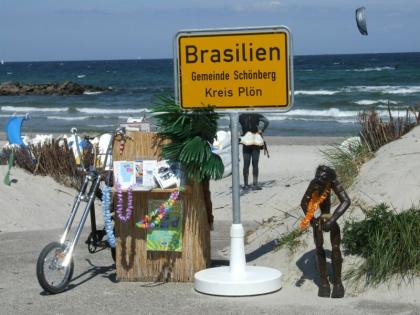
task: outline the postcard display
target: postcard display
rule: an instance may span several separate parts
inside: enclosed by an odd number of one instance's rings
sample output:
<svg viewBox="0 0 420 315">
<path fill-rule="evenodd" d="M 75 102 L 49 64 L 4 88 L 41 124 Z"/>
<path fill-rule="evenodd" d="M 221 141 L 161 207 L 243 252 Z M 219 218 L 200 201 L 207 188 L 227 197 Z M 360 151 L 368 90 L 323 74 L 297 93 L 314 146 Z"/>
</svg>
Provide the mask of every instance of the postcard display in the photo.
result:
<svg viewBox="0 0 420 315">
<path fill-rule="evenodd" d="M 195 273 L 208 267 L 210 263 L 210 233 L 204 201 L 202 185 L 195 183 L 188 183 L 180 194 L 177 202 L 160 228 L 147 230 L 138 228 L 135 224 L 153 210 L 168 199 L 172 192 L 179 188 L 169 188 L 163 189 L 159 187 L 176 187 L 178 178 L 171 172 L 166 161 L 158 161 L 159 155 L 156 133 L 129 131 L 122 151 L 118 137 L 114 143 L 113 155 L 114 163 L 114 177 L 120 178 L 123 195 L 124 205 L 127 205 L 127 186 L 133 187 L 132 193 L 133 199 L 133 210 L 131 218 L 126 222 L 115 218 L 115 229 L 117 239 L 116 252 L 116 270 L 118 281 L 171 281 L 188 282 L 193 281 Z M 114 209 L 116 201 L 114 187 Z M 130 172 L 136 173 L 130 177 Z"/>
</svg>

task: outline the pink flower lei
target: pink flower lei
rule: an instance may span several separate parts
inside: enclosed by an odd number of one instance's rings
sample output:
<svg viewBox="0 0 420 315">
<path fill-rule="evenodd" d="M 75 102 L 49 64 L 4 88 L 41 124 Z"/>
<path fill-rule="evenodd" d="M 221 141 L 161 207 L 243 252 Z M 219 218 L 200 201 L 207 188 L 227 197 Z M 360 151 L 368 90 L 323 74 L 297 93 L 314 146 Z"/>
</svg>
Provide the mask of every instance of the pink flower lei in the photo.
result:
<svg viewBox="0 0 420 315">
<path fill-rule="evenodd" d="M 118 181 L 117 183 L 116 181 L 117 202 L 116 211 L 118 217 L 121 221 L 126 222 L 130 220 L 133 210 L 133 206 L 132 187 L 130 186 L 128 187 L 127 194 L 127 207 L 125 211 L 125 214 L 123 214 L 123 194 L 121 186 Z"/>
<path fill-rule="evenodd" d="M 160 226 L 161 221 L 168 216 L 169 212 L 173 209 L 179 197 L 179 191 L 175 191 L 171 193 L 171 194 L 168 200 L 163 203 L 158 207 L 149 213 L 149 215 L 145 215 L 143 219 L 136 223 L 136 226 L 141 229 L 152 229 Z"/>
</svg>

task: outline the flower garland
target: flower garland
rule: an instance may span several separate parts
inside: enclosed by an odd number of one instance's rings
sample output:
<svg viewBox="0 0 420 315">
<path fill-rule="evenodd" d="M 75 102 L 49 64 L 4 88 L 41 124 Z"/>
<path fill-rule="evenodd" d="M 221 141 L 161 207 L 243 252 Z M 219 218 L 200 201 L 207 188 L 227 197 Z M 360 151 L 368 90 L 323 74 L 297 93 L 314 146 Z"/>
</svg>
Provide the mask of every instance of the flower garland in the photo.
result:
<svg viewBox="0 0 420 315">
<path fill-rule="evenodd" d="M 112 189 L 108 186 L 105 186 L 103 190 L 102 203 L 103 210 L 104 226 L 107 235 L 107 239 L 109 244 L 111 248 L 115 248 L 116 244 L 116 240 L 114 235 L 112 222 L 111 217 L 111 212 L 110 210 Z"/>
<path fill-rule="evenodd" d="M 125 148 L 125 140 L 122 136 L 121 139 L 119 142 L 119 153 L 121 156 Z"/>
<path fill-rule="evenodd" d="M 171 194 L 168 200 L 163 203 L 158 207 L 154 210 L 149 213 L 149 215 L 145 215 L 143 219 L 136 223 L 136 226 L 141 229 L 152 229 L 160 226 L 161 221 L 166 217 L 176 204 L 177 200 L 179 197 L 179 191 L 175 191 L 171 193 Z"/>
<path fill-rule="evenodd" d="M 118 181 L 117 183 L 116 181 L 117 202 L 116 211 L 118 217 L 121 221 L 126 222 L 130 220 L 133 210 L 133 204 L 132 187 L 130 186 L 128 187 L 127 194 L 127 207 L 125 211 L 127 213 L 123 214 L 123 194 L 121 186 Z"/>
<path fill-rule="evenodd" d="M 314 215 L 320 204 L 327 198 L 329 194 L 331 189 L 330 185 L 327 185 L 323 193 L 320 196 L 316 191 L 312 193 L 311 199 L 309 200 L 305 217 L 301 220 L 300 225 L 300 229 L 304 230 L 308 227 L 310 222 L 314 216 Z"/>
<path fill-rule="evenodd" d="M 122 155 L 124 151 L 127 140 L 127 139 L 132 140 L 133 140 L 133 138 L 129 136 L 125 133 L 125 128 L 124 130 L 120 130 L 117 134 L 118 135 L 120 139 L 119 140 L 119 154 Z"/>
</svg>

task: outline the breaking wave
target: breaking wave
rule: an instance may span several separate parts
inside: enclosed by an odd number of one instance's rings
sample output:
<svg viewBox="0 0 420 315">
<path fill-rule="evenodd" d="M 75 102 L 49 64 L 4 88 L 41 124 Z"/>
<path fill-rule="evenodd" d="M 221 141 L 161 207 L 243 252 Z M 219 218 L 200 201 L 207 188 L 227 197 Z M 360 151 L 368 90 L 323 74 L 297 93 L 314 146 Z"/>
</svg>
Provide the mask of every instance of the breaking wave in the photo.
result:
<svg viewBox="0 0 420 315">
<path fill-rule="evenodd" d="M 340 92 L 341 91 L 325 90 L 298 90 L 293 93 L 296 95 L 333 95 Z"/>
<path fill-rule="evenodd" d="M 383 66 L 385 67 L 370 67 L 359 69 L 346 69 L 346 71 L 361 72 L 379 71 L 390 70 L 395 70 L 395 67 L 387 66 Z"/>
<path fill-rule="evenodd" d="M 69 108 L 67 107 L 54 108 L 32 107 L 26 107 L 6 106 L 2 106 L 0 109 L 5 112 L 20 112 L 18 113 L 27 112 L 65 112 L 69 110 Z"/>
</svg>

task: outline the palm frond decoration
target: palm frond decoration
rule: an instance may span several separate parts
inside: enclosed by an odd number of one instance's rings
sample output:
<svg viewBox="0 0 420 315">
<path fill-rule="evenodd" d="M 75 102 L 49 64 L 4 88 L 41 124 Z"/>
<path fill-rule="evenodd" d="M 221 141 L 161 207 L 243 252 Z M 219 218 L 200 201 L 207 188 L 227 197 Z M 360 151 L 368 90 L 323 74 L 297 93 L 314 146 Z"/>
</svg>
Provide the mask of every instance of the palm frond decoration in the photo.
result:
<svg viewBox="0 0 420 315">
<path fill-rule="evenodd" d="M 169 140 L 169 142 L 162 145 L 161 157 L 169 160 L 173 162 L 180 162 L 184 169 L 188 178 L 198 182 L 207 179 L 221 179 L 224 171 L 224 166 L 220 157 L 211 151 L 210 143 L 212 143 L 217 131 L 217 122 L 219 115 L 210 107 L 192 111 L 184 110 L 177 104 L 173 98 L 161 97 L 158 102 L 152 109 L 153 115 L 157 122 L 158 135 L 163 140 Z"/>
</svg>

